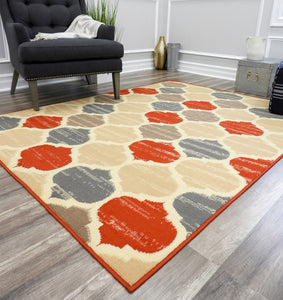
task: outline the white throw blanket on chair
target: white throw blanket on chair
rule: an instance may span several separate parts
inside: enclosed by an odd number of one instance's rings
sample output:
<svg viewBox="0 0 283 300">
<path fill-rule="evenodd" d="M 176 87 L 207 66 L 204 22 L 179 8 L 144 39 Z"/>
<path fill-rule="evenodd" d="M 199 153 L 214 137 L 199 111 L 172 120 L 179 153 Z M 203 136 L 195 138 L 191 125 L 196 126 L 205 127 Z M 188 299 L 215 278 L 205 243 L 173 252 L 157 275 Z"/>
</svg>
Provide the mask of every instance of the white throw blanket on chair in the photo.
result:
<svg viewBox="0 0 283 300">
<path fill-rule="evenodd" d="M 89 38 L 89 39 L 97 37 L 97 33 L 99 28 L 103 23 L 102 23 L 91 18 L 90 16 L 86 15 L 78 15 L 72 22 L 68 28 L 65 32 L 51 33 L 43 33 L 39 32 L 31 41 L 44 40 L 52 39 L 67 38 Z"/>
</svg>

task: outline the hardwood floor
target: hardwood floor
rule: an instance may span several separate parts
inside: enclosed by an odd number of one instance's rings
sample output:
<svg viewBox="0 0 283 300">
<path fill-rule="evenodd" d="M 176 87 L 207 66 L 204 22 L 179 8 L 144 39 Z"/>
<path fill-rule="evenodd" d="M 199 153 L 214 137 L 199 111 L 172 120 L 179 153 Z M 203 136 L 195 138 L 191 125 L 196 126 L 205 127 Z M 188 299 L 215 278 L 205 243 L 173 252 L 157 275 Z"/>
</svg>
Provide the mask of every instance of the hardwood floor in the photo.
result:
<svg viewBox="0 0 283 300">
<path fill-rule="evenodd" d="M 283 158 L 274 166 L 207 227 L 200 234 L 139 288 L 131 294 L 119 283 L 17 182 L 0 166 L 0 299 L 23 299 L 55 300 L 59 299 L 144 300 L 210 299 L 217 300 L 272 300 L 283 300 Z M 171 79 L 229 91 L 233 91 L 234 82 L 215 78 L 179 72 L 169 73 L 165 71 L 150 70 L 139 72 L 123 74 L 121 78 L 121 89 L 135 87 Z M 75 81 L 39 87 L 40 105 L 76 99 L 112 91 L 111 83 L 88 86 L 84 81 Z M 24 109 L 32 107 L 28 89 L 21 89 L 12 96 L 7 92 L 0 93 L 0 114 Z"/>
</svg>

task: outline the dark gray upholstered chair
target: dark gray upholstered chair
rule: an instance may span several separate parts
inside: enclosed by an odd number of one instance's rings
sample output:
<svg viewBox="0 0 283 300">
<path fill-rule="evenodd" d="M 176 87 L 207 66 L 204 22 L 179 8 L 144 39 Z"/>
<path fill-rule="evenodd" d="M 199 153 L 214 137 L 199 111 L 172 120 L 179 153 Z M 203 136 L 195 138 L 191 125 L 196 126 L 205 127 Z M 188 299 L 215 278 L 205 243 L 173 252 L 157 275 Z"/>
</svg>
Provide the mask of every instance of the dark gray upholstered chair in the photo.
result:
<svg viewBox="0 0 283 300">
<path fill-rule="evenodd" d="M 52 33 L 65 31 L 74 19 L 79 15 L 86 14 L 86 9 L 84 0 L 0 0 L 0 10 L 8 42 L 10 54 L 11 62 L 14 68 L 14 72 L 11 89 L 11 94 L 14 94 L 18 79 L 19 74 L 28 82 L 32 98 L 34 110 L 39 110 L 39 106 L 37 86 L 37 80 L 51 78 L 83 75 L 89 79 L 91 74 L 108 73 L 112 73 L 114 93 L 114 98 L 119 100 L 120 94 L 120 73 L 122 70 L 122 63 L 121 58 L 124 54 L 124 50 L 122 45 L 114 40 L 114 26 L 100 25 L 96 39 L 88 39 L 84 38 L 30 41 L 39 32 Z"/>
</svg>

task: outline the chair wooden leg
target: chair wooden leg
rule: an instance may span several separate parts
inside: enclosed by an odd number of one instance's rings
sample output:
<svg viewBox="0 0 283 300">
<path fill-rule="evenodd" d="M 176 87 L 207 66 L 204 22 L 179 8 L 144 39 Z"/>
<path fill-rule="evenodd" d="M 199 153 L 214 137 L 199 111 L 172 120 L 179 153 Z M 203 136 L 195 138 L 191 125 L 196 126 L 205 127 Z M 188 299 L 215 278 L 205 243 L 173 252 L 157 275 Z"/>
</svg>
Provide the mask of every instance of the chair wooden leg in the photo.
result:
<svg viewBox="0 0 283 300">
<path fill-rule="evenodd" d="M 120 72 L 114 72 L 112 73 L 112 77 L 114 92 L 114 99 L 120 99 Z"/>
<path fill-rule="evenodd" d="M 15 93 L 16 87 L 18 81 L 19 75 L 18 71 L 14 69 L 12 83 L 10 93 L 12 95 Z"/>
<path fill-rule="evenodd" d="M 38 96 L 37 81 L 35 80 L 31 81 L 28 81 L 30 91 L 32 99 L 33 107 L 35 111 L 39 111 L 39 103 Z"/>
<path fill-rule="evenodd" d="M 95 84 L 97 84 L 97 74 L 93 74 L 91 75 L 85 75 L 86 80 L 88 85 Z"/>
</svg>

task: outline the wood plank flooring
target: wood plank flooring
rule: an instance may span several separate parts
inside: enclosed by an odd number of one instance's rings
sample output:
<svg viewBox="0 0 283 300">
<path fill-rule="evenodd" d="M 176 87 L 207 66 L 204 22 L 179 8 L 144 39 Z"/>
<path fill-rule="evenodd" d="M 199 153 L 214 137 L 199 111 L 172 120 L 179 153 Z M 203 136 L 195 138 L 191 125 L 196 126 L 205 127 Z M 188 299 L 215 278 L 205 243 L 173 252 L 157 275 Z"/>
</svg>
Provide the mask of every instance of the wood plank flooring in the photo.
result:
<svg viewBox="0 0 283 300">
<path fill-rule="evenodd" d="M 283 300 L 283 159 L 273 167 L 193 240 L 137 290 L 131 294 L 105 270 L 28 192 L 0 166 L 0 299 L 42 300 L 46 299 L 59 300 L 63 299 L 134 300 L 190 300 L 210 299 L 216 300 Z M 136 87 L 170 79 L 192 83 L 222 90 L 233 91 L 235 82 L 186 73 L 149 70 L 121 75 L 121 89 Z M 39 87 L 40 105 L 72 100 L 112 91 L 112 83 L 107 83 L 89 86 L 83 81 L 75 81 Z M 28 89 L 20 89 L 12 96 L 7 92 L 0 93 L 0 114 L 31 108 L 31 103 Z"/>
</svg>

